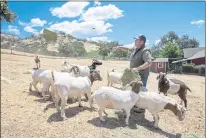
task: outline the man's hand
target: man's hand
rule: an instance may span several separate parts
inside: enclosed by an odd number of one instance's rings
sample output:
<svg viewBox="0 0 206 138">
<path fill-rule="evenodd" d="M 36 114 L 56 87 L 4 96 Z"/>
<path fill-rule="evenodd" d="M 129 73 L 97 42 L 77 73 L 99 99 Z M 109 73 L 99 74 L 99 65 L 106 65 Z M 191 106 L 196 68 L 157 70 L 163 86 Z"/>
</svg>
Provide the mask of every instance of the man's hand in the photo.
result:
<svg viewBox="0 0 206 138">
<path fill-rule="evenodd" d="M 132 71 L 138 71 L 140 69 L 136 68 L 132 68 Z"/>
</svg>

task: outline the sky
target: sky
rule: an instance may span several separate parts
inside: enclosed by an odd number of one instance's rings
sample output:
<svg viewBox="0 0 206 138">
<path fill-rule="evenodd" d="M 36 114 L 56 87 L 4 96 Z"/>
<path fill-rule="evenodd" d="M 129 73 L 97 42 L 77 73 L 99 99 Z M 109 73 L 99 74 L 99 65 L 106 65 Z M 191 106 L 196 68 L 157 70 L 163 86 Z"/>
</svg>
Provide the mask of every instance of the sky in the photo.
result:
<svg viewBox="0 0 206 138">
<path fill-rule="evenodd" d="M 160 38 L 170 31 L 174 31 L 179 35 L 187 34 L 191 39 L 193 37 L 199 41 L 201 47 L 205 46 L 205 2 L 48 2 L 44 2 L 9 2 L 9 8 L 17 13 L 18 17 L 13 24 L 2 21 L 2 32 L 6 32 L 15 34 L 20 37 L 24 38 L 33 34 L 36 35 L 40 34 L 44 28 L 54 31 L 61 31 L 79 38 L 85 38 L 88 40 L 99 41 L 97 40 L 108 41 L 119 41 L 119 43 L 128 46 L 134 45 L 134 36 L 141 34 L 145 35 L 147 39 L 147 46 L 150 47 L 154 44 L 159 42 Z"/>
</svg>

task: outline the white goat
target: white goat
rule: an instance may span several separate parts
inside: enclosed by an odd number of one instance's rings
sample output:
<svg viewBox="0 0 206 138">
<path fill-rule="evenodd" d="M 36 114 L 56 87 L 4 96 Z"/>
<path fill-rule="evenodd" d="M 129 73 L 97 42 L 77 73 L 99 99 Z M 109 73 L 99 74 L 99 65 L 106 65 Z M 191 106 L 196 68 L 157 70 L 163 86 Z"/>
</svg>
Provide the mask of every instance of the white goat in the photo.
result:
<svg viewBox="0 0 206 138">
<path fill-rule="evenodd" d="M 139 98 L 138 94 L 142 86 L 142 82 L 134 81 L 129 84 L 132 88 L 132 90 L 127 90 L 125 91 L 121 90 L 111 87 L 102 87 L 97 90 L 93 93 L 91 97 L 93 103 L 93 98 L 99 107 L 98 113 L 101 121 L 105 121 L 102 116 L 102 111 L 107 117 L 107 113 L 105 112 L 105 108 L 114 109 L 123 110 L 126 112 L 127 116 L 125 121 L 127 125 L 129 124 L 128 121 L 130 116 L 130 112 L 131 108 L 135 105 L 136 102 Z"/>
<path fill-rule="evenodd" d="M 80 65 L 72 64 L 67 61 L 64 61 L 64 63 L 62 65 L 64 69 L 63 71 L 67 71 L 70 72 L 71 68 L 74 66 L 78 67 L 79 72 L 79 76 L 83 77 L 88 76 L 89 76 L 92 70 L 90 69 L 96 69 L 97 64 L 98 65 L 102 65 L 102 62 L 95 59 L 93 59 L 92 64 L 89 66 L 84 66 Z M 86 94 L 84 95 L 87 100 L 88 100 L 88 98 Z"/>
<path fill-rule="evenodd" d="M 55 91 L 55 105 L 58 112 L 60 109 L 58 103 L 61 98 L 61 116 L 63 119 L 64 120 L 66 119 L 65 115 L 65 111 L 64 111 L 67 99 L 69 98 L 67 97 L 78 97 L 79 107 L 81 107 L 81 94 L 87 94 L 89 100 L 90 106 L 92 109 L 91 98 L 91 87 L 93 83 L 93 82 L 98 80 L 102 81 L 102 78 L 99 71 L 92 71 L 90 75 L 85 77 L 63 77 L 59 79 L 56 81 L 55 82 L 53 86 Z M 55 80 L 56 78 L 54 77 L 53 79 Z"/>
<path fill-rule="evenodd" d="M 155 92 L 139 92 L 139 98 L 136 103 L 135 106 L 139 107 L 137 108 L 147 109 L 152 115 L 155 122 L 154 123 L 154 127 L 158 127 L 159 117 L 159 115 L 157 113 L 165 109 L 171 110 L 178 118 L 180 122 L 181 121 L 184 120 L 185 116 L 186 109 L 182 106 L 180 105 L 173 99 L 163 95 L 161 95 Z"/>
<path fill-rule="evenodd" d="M 67 71 L 71 69 L 72 66 L 78 66 L 80 71 L 80 76 L 84 77 L 85 76 L 89 76 L 90 75 L 90 71 L 92 70 L 96 70 L 96 67 L 103 64 L 102 63 L 102 62 L 95 59 L 93 59 L 92 62 L 93 63 L 89 66 L 85 66 L 79 65 L 71 64 L 67 61 L 64 61 L 64 63 L 62 65 L 64 69 L 63 70 L 63 71 Z"/>
<path fill-rule="evenodd" d="M 79 73 L 80 71 L 79 76 L 86 77 L 84 76 L 89 76 L 90 74 L 90 70 L 88 66 L 84 66 L 72 64 L 68 63 L 70 62 L 64 61 L 63 65 L 62 65 L 64 69 L 63 71 L 67 71 L 70 72 L 70 71 L 73 66 L 77 66 L 79 69 Z"/>
<path fill-rule="evenodd" d="M 49 89 L 51 85 L 52 81 L 53 83 L 52 76 L 52 70 L 35 69 L 34 69 L 30 71 L 32 76 L 32 83 L 31 81 L 29 89 L 31 92 L 32 88 L 32 84 L 33 86 L 38 93 L 40 94 L 40 93 L 36 86 L 37 86 L 38 83 L 43 83 L 42 94 L 43 98 L 46 99 L 45 94 L 46 91 L 49 91 Z M 60 78 L 67 76 L 74 76 L 78 75 L 78 68 L 75 66 L 71 68 L 71 72 L 70 73 L 66 72 L 56 72 L 55 70 L 54 74 L 54 78 L 55 77 L 57 81 L 59 77 Z M 52 89 L 51 95 L 54 101 L 54 94 Z"/>
<path fill-rule="evenodd" d="M 115 86 L 112 84 L 122 84 L 121 77 L 122 79 L 123 73 L 121 72 L 115 72 L 113 69 L 112 72 L 108 72 L 107 70 L 107 76 L 108 86 Z"/>
</svg>

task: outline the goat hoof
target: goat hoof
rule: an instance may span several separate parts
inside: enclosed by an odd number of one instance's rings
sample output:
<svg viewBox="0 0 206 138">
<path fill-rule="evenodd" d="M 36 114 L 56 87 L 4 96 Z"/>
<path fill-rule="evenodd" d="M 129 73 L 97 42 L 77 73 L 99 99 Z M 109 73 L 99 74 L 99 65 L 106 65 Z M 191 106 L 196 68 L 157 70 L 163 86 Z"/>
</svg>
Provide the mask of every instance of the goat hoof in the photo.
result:
<svg viewBox="0 0 206 138">
<path fill-rule="evenodd" d="M 154 126 L 153 124 L 154 128 L 156 128 L 157 130 L 158 126 L 159 125 L 154 124 Z"/>
<path fill-rule="evenodd" d="M 100 120 L 101 122 L 105 122 L 105 119 L 101 118 Z"/>
<path fill-rule="evenodd" d="M 39 92 L 37 92 L 39 96 L 43 97 L 41 93 Z"/>
<path fill-rule="evenodd" d="M 68 119 L 64 116 L 65 117 L 62 117 L 63 122 L 64 121 Z"/>
</svg>

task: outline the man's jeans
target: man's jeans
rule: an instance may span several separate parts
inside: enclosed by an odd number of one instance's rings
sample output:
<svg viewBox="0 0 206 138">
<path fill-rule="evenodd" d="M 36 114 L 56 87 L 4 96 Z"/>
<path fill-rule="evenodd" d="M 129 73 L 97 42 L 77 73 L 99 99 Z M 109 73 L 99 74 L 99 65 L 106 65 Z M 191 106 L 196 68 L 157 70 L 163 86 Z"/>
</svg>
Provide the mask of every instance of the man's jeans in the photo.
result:
<svg viewBox="0 0 206 138">
<path fill-rule="evenodd" d="M 140 75 L 142 83 L 143 83 L 143 87 L 142 87 L 141 91 L 145 92 L 148 91 L 146 87 L 147 85 L 148 76 L 144 76 Z"/>
<path fill-rule="evenodd" d="M 142 76 L 140 75 L 142 83 L 143 83 L 143 87 L 142 87 L 141 91 L 145 92 L 148 91 L 146 87 L 147 85 L 148 76 Z M 144 113 L 145 111 L 145 109 L 137 108 L 139 107 L 133 106 L 137 109 L 135 109 L 136 111 L 135 112 L 143 113 L 142 112 Z"/>
</svg>

